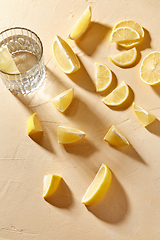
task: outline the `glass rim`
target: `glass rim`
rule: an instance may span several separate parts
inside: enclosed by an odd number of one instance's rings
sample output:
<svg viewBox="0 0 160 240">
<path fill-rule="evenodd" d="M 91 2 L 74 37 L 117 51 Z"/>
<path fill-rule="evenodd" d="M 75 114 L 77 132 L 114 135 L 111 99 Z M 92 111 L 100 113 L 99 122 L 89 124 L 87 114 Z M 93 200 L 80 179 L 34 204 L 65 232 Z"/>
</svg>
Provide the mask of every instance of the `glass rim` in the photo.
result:
<svg viewBox="0 0 160 240">
<path fill-rule="evenodd" d="M 15 74 L 3 72 L 1 69 L 0 72 L 4 74 L 4 75 L 13 76 L 19 76 L 24 75 L 28 73 L 34 69 L 35 67 L 36 69 L 37 64 L 38 66 L 43 57 L 43 45 L 41 40 L 39 36 L 33 31 L 27 28 L 23 27 L 10 27 L 12 28 L 8 28 L 0 32 L 0 36 L 1 35 L 6 32 L 10 30 L 20 29 L 21 30 L 25 30 L 30 32 L 36 36 L 40 43 L 41 49 L 41 53 L 40 58 L 34 66 L 28 70 L 24 72 Z"/>
</svg>

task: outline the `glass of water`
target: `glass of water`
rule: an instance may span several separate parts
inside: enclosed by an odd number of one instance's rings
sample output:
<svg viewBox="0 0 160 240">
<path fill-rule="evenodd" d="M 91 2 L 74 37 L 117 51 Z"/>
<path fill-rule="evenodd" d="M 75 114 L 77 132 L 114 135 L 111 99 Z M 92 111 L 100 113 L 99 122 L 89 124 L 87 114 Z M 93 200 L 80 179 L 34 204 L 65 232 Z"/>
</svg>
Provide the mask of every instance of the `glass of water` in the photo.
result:
<svg viewBox="0 0 160 240">
<path fill-rule="evenodd" d="M 2 80 L 8 89 L 12 92 L 16 94 L 27 94 L 39 88 L 39 87 L 43 82 L 45 78 L 45 68 L 43 56 L 43 46 L 41 41 L 37 34 L 32 31 L 28 29 L 19 27 L 7 29 L 0 33 L 0 47 L 7 46 L 8 49 L 20 73 L 18 74 L 11 74 L 0 71 L 0 76 Z"/>
</svg>

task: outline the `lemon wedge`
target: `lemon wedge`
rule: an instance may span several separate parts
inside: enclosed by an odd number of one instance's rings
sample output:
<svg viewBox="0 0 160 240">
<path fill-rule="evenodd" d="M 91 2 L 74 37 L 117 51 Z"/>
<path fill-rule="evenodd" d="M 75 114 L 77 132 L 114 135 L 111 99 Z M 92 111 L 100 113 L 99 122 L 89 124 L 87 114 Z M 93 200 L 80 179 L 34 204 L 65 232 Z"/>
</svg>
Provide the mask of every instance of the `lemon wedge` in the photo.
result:
<svg viewBox="0 0 160 240">
<path fill-rule="evenodd" d="M 142 81 L 150 85 L 155 85 L 160 83 L 160 52 L 158 51 L 157 51 L 149 53 L 143 60 L 140 69 L 140 77 Z"/>
<path fill-rule="evenodd" d="M 107 191 L 110 186 L 112 179 L 112 175 L 111 171 L 108 166 L 104 163 L 102 163 L 102 164 L 94 179 L 89 187 L 86 192 L 82 199 L 82 203 L 86 205 L 91 205 L 95 204 L 100 201 Z"/>
<path fill-rule="evenodd" d="M 132 65 L 135 61 L 137 57 L 137 51 L 135 47 L 131 49 L 126 51 L 113 56 L 109 56 L 109 59 L 116 65 L 122 67 L 126 67 Z"/>
<path fill-rule="evenodd" d="M 65 40 L 63 40 L 60 36 L 56 35 L 53 42 L 53 55 L 57 63 L 61 70 L 68 74 L 72 73 L 80 69 L 80 63 L 76 55 L 73 51 L 72 49 Z"/>
<path fill-rule="evenodd" d="M 117 87 L 109 94 L 104 98 L 102 100 L 103 103 L 110 106 L 118 106 L 122 104 L 124 102 L 125 102 L 129 95 L 129 88 L 127 84 L 126 84 L 124 80 L 118 87 Z"/>
<path fill-rule="evenodd" d="M 152 123 L 156 118 L 156 116 L 140 106 L 138 106 L 138 105 L 134 103 L 132 104 L 133 110 L 137 118 L 144 127 L 145 127 Z"/>
<path fill-rule="evenodd" d="M 75 40 L 79 38 L 87 29 L 90 23 L 92 15 L 91 8 L 91 6 L 88 6 L 88 7 L 84 12 L 80 18 L 71 31 L 68 35 L 68 39 L 69 38 L 73 40 Z"/>
<path fill-rule="evenodd" d="M 56 108 L 61 112 L 63 113 L 69 106 L 71 104 L 74 94 L 74 88 L 71 88 L 63 92 L 57 96 L 52 99 L 51 101 Z"/>
<path fill-rule="evenodd" d="M 111 71 L 108 67 L 107 65 L 100 63 L 96 62 L 95 64 L 96 80 L 96 90 L 97 92 L 101 92 L 107 89 L 110 85 L 112 81 L 112 75 Z"/>
<path fill-rule="evenodd" d="M 128 48 L 132 47 L 138 44 L 143 40 L 144 36 L 144 32 L 143 28 L 141 24 L 133 20 L 123 20 L 119 22 L 114 26 L 113 31 L 118 28 L 123 27 L 128 27 L 135 30 L 135 31 L 139 33 L 140 37 L 140 39 L 136 40 L 138 41 L 132 42 L 132 41 L 124 43 L 119 43 L 119 45 L 124 46 L 122 47 Z"/>
<path fill-rule="evenodd" d="M 33 136 L 31 135 L 35 134 L 39 132 L 42 132 L 42 130 L 43 132 L 42 127 L 38 118 L 37 113 L 33 113 L 30 117 L 27 125 L 27 132 L 28 136 Z"/>
<path fill-rule="evenodd" d="M 18 74 L 20 73 L 12 57 L 12 56 L 9 51 L 7 47 L 8 46 L 2 46 L 0 49 L 0 70 L 3 72 L 11 74 Z"/>
<path fill-rule="evenodd" d="M 138 32 L 133 29 L 129 27 L 120 27 L 112 31 L 111 36 L 111 37 L 110 41 L 113 42 L 117 42 L 115 43 L 120 44 L 130 42 L 134 43 L 135 41 L 140 40 L 140 36 Z"/>
<path fill-rule="evenodd" d="M 55 192 L 59 185 L 61 178 L 61 176 L 57 175 L 51 175 L 49 174 L 44 176 L 43 185 L 43 198 L 46 198 L 51 196 Z"/>
<path fill-rule="evenodd" d="M 129 145 L 129 143 L 127 139 L 125 137 L 117 128 L 117 127 L 114 126 L 116 125 L 112 125 L 111 127 L 106 134 L 103 140 L 107 142 L 112 145 L 116 146 L 117 147 L 124 147 Z"/>
<path fill-rule="evenodd" d="M 86 134 L 86 133 L 78 129 L 73 128 L 64 126 L 59 126 L 58 129 L 57 137 L 58 141 L 58 143 L 63 144 L 68 144 L 76 142 L 84 138 Z"/>
</svg>

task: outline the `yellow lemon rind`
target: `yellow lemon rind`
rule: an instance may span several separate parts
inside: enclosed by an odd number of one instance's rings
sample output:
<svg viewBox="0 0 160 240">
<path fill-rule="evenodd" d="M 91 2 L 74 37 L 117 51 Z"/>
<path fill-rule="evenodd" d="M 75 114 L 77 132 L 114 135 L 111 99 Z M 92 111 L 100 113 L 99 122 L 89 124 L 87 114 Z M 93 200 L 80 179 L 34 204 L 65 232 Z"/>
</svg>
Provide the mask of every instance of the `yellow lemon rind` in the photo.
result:
<svg viewBox="0 0 160 240">
<path fill-rule="evenodd" d="M 121 53 L 117 54 L 118 55 L 109 56 L 110 61 L 114 63 L 116 65 L 122 67 L 126 67 L 130 66 L 136 61 L 137 57 L 137 50 L 135 47 L 131 49 Z M 126 57 L 128 53 L 128 56 L 130 52 L 133 52 L 134 54 L 130 60 L 125 62 L 119 61 L 118 62 L 118 58 L 121 58 L 122 61 L 125 56 L 126 54 Z"/>
<path fill-rule="evenodd" d="M 70 127 L 63 126 L 59 126 L 58 128 L 57 135 L 57 140 L 59 144 L 70 144 L 75 143 L 83 139 L 86 135 L 86 133 L 78 129 Z"/>
<path fill-rule="evenodd" d="M 88 27 L 90 23 L 92 15 L 91 6 L 88 6 L 86 10 L 84 12 L 80 18 L 74 26 L 70 32 L 67 37 L 72 40 L 76 40 L 82 36 L 84 34 Z M 78 31 L 79 33 L 77 34 L 76 32 Z M 85 20 L 85 24 L 84 22 Z M 83 28 L 82 26 L 83 24 Z"/>
<path fill-rule="evenodd" d="M 67 74 L 70 74 L 79 70 L 81 66 L 77 56 L 76 55 L 72 49 L 66 41 L 59 36 L 57 34 L 53 41 L 53 55 L 56 62 L 60 69 Z M 55 48 L 59 48 L 58 53 L 56 51 L 57 49 Z M 67 68 L 66 66 L 67 64 Z"/>
<path fill-rule="evenodd" d="M 67 110 L 73 99 L 74 93 L 74 88 L 71 88 L 61 93 L 55 97 L 51 100 L 52 103 L 57 109 L 58 110 L 62 113 Z M 63 104 L 64 100 L 66 102 Z M 64 105 L 65 103 L 65 106 L 62 105 Z"/>
<path fill-rule="evenodd" d="M 38 118 L 37 113 L 33 113 L 30 117 L 28 121 L 27 128 L 27 135 L 29 136 L 33 136 L 31 135 L 35 134 L 39 132 L 42 132 L 43 130 L 40 122 Z"/>
<path fill-rule="evenodd" d="M 90 185 L 87 190 L 82 199 L 82 203 L 85 205 L 91 205 L 95 204 L 101 200 L 106 193 L 108 189 L 110 186 L 112 179 L 112 173 L 108 166 L 104 163 L 103 162 L 95 177 Z M 105 171 L 103 175 L 102 177 L 101 174 L 101 173 L 104 168 Z M 94 184 L 96 188 L 97 189 L 93 190 L 91 189 L 94 188 Z M 99 184 L 96 184 L 97 181 L 99 181 Z M 97 179 L 100 178 L 100 180 Z M 89 193 L 92 192 L 94 193 Z"/>
<path fill-rule="evenodd" d="M 61 178 L 61 176 L 57 175 L 45 175 L 44 178 L 44 187 L 45 189 L 43 189 L 43 197 L 44 199 L 49 197 L 53 195 L 57 189 L 59 185 Z M 50 178 L 50 182 L 48 184 L 47 189 L 45 185 L 45 178 Z"/>
<path fill-rule="evenodd" d="M 107 142 L 111 145 L 115 146 L 116 147 L 125 147 L 129 145 L 130 145 L 128 140 L 127 139 L 119 130 L 115 125 L 112 125 L 104 137 L 103 140 Z"/>
<path fill-rule="evenodd" d="M 95 82 L 96 88 L 96 92 L 102 92 L 106 90 L 111 84 L 112 80 L 112 73 L 108 66 L 102 63 L 96 62 L 95 61 L 96 76 L 96 84 Z M 104 68 L 107 73 L 108 74 L 107 79 L 106 78 L 105 80 L 106 76 L 99 76 L 98 73 L 98 65 L 99 67 L 102 66 Z M 106 82 L 106 84 L 104 84 L 104 86 L 100 88 L 99 86 L 99 82 L 102 81 L 103 78 L 104 82 Z"/>
</svg>

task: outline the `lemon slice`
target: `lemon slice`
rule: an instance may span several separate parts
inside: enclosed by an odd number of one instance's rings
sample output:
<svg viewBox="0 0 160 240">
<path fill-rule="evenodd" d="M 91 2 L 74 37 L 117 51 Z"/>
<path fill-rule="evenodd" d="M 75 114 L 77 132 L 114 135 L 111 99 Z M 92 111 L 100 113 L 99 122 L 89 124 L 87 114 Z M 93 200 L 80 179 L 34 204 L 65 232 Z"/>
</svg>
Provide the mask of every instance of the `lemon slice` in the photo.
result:
<svg viewBox="0 0 160 240">
<path fill-rule="evenodd" d="M 57 96 L 52 99 L 51 101 L 56 108 L 61 112 L 63 113 L 69 106 L 72 101 L 74 93 L 74 88 L 71 88 L 63 92 Z"/>
<path fill-rule="evenodd" d="M 39 132 L 40 132 L 44 131 L 42 129 L 42 127 L 38 118 L 37 113 L 34 113 L 30 116 L 27 127 L 27 132 L 28 136 L 30 136 Z"/>
<path fill-rule="evenodd" d="M 108 132 L 106 134 L 103 140 L 107 142 L 112 145 L 119 147 L 124 147 L 129 145 L 129 142 L 128 141 L 122 133 L 113 125 L 112 125 Z"/>
<path fill-rule="evenodd" d="M 127 84 L 126 84 L 124 80 L 118 87 L 117 87 L 109 94 L 104 98 L 102 100 L 103 103 L 110 106 L 118 106 L 122 104 L 124 102 L 125 102 L 128 97 L 129 93 L 129 88 Z"/>
<path fill-rule="evenodd" d="M 61 176 L 57 175 L 51 175 L 49 174 L 44 176 L 43 185 L 43 198 L 46 198 L 51 196 L 55 192 L 59 185 L 61 178 Z"/>
<path fill-rule="evenodd" d="M 94 179 L 89 187 L 86 192 L 82 199 L 82 203 L 86 205 L 92 205 L 100 201 L 107 191 L 111 183 L 112 179 L 112 175 L 111 171 L 108 166 L 104 163 L 102 163 L 102 164 Z"/>
<path fill-rule="evenodd" d="M 152 123 L 156 118 L 156 116 L 140 106 L 139 106 L 134 103 L 131 105 L 133 106 L 133 110 L 137 118 L 144 127 Z"/>
<path fill-rule="evenodd" d="M 97 92 L 101 92 L 107 89 L 110 85 L 112 81 L 112 74 L 110 69 L 104 64 L 102 64 L 97 62 L 95 63 L 96 79 L 96 90 Z"/>
<path fill-rule="evenodd" d="M 141 24 L 133 20 L 123 20 L 119 22 L 114 26 L 113 31 L 118 28 L 123 27 L 129 27 L 139 33 L 140 37 L 140 39 L 134 42 L 131 41 L 131 42 L 122 43 L 118 44 L 124 47 L 129 48 L 134 46 L 138 44 L 143 40 L 144 36 L 144 32 L 143 28 Z"/>
<path fill-rule="evenodd" d="M 89 7 L 86 9 L 81 17 L 75 25 L 71 31 L 68 35 L 68 39 L 69 38 L 73 40 L 75 40 L 79 38 L 87 29 L 91 20 L 92 14 L 91 10 L 91 6 L 87 6 Z"/>
<path fill-rule="evenodd" d="M 109 56 L 109 59 L 116 65 L 122 67 L 126 67 L 132 65 L 135 61 L 137 57 L 137 51 L 135 47 L 131 49 L 126 51 L 113 56 Z"/>
<path fill-rule="evenodd" d="M 160 52 L 158 51 L 157 51 L 149 53 L 143 60 L 140 69 L 140 76 L 141 80 L 150 85 L 155 85 L 160 83 Z"/>
<path fill-rule="evenodd" d="M 120 44 L 130 42 L 134 43 L 135 41 L 140 40 L 140 36 L 138 32 L 131 28 L 127 27 L 121 27 L 119 28 L 118 28 L 113 31 L 112 30 L 111 37 L 111 42 L 117 42 L 115 43 Z"/>
<path fill-rule="evenodd" d="M 8 46 L 2 46 L 0 49 L 0 70 L 3 72 L 11 74 L 18 74 L 20 73 L 12 57 L 12 56 L 9 51 L 7 47 Z"/>
<path fill-rule="evenodd" d="M 58 141 L 58 143 L 63 144 L 68 144 L 76 142 L 84 138 L 86 134 L 86 133 L 78 129 L 72 128 L 71 127 L 59 126 L 58 129 L 57 137 Z"/>
<path fill-rule="evenodd" d="M 59 36 L 57 34 L 53 42 L 53 54 L 56 61 L 58 65 L 64 72 L 68 74 L 72 73 L 76 71 L 80 68 L 80 63 L 76 55 L 66 41 L 65 41 Z"/>
</svg>

